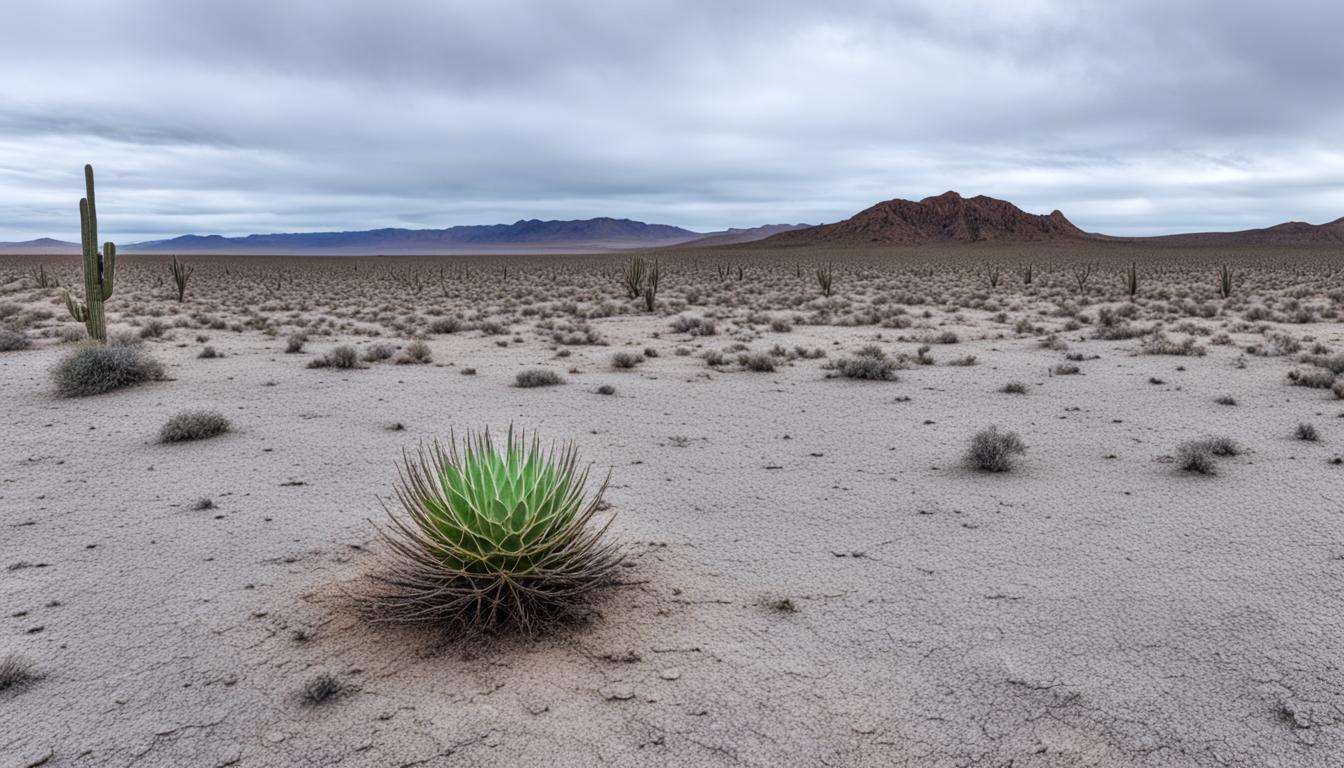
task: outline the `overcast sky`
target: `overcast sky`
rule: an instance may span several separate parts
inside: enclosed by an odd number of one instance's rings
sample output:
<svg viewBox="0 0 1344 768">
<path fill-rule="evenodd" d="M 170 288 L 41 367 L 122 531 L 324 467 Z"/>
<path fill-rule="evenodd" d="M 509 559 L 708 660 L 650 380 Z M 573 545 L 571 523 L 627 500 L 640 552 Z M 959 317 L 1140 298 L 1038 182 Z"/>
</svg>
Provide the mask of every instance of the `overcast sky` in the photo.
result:
<svg viewBox="0 0 1344 768">
<path fill-rule="evenodd" d="M 42 2 L 6 3 L 0 59 L 0 241 L 50 236 L 77 241 L 82 163 L 96 166 L 102 234 L 123 242 L 188 233 L 234 234 L 510 222 L 520 218 L 626 217 L 699 229 L 840 220 L 881 199 L 926 197 L 948 190 L 1005 198 L 1037 214 L 1059 208 L 1083 229 L 1121 235 L 1246 228 L 1295 219 L 1321 223 L 1344 215 L 1344 3 L 1295 0 L 1000 0 L 802 2 L 791 0 L 469 0 L 350 2 L 335 0 Z"/>
</svg>

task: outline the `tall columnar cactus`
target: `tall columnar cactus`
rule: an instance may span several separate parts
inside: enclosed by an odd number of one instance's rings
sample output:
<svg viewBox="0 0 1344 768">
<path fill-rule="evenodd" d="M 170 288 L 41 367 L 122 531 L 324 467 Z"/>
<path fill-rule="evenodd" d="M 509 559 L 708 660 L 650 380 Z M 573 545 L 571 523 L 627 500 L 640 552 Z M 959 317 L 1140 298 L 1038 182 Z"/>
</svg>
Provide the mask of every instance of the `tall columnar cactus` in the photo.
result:
<svg viewBox="0 0 1344 768">
<path fill-rule="evenodd" d="M 824 296 L 830 297 L 832 290 L 833 273 L 831 264 L 827 264 L 824 268 L 818 267 L 816 270 L 816 278 L 818 285 Z"/>
<path fill-rule="evenodd" d="M 1138 283 L 1137 270 L 1136 263 L 1132 263 L 1125 275 L 1125 282 L 1126 292 L 1130 297 L 1134 297 L 1137 293 Z"/>
<path fill-rule="evenodd" d="M 647 271 L 646 285 L 643 294 L 647 311 L 653 312 L 656 305 L 656 296 L 658 289 L 660 278 L 660 270 L 658 261 L 655 258 L 651 267 Z"/>
<path fill-rule="evenodd" d="M 93 170 L 91 165 L 85 165 L 86 197 L 80 200 L 81 234 L 83 257 L 83 271 L 85 286 L 85 301 L 76 303 L 67 290 L 65 297 L 67 307 L 71 315 L 76 321 L 84 323 L 90 337 L 101 342 L 106 342 L 106 321 L 104 303 L 113 293 L 116 248 L 112 242 L 105 242 L 100 255 L 97 244 L 97 225 L 95 203 Z"/>
<path fill-rule="evenodd" d="M 195 268 L 177 261 L 174 255 L 170 267 L 171 271 L 177 291 L 177 299 L 179 303 L 184 301 L 185 290 L 189 279 Z M 418 285 L 415 293 L 419 293 Z"/>
</svg>

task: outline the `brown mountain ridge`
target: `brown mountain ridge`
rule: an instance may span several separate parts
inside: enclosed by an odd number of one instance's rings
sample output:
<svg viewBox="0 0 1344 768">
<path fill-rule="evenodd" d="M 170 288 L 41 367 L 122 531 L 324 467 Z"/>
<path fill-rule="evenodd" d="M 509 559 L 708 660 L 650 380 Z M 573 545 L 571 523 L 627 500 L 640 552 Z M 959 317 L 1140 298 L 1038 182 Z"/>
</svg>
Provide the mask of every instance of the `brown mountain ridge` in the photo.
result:
<svg viewBox="0 0 1344 768">
<path fill-rule="evenodd" d="M 799 246 L 812 245 L 851 246 L 880 245 L 918 245 L 942 242 L 991 242 L 1104 241 L 1138 243 L 1166 246 L 1309 246 L 1344 245 L 1344 218 L 1318 225 L 1294 221 L 1265 228 L 1230 232 L 1187 233 L 1150 237 L 1114 237 L 1082 231 L 1057 210 L 1047 215 L 1027 213 L 1010 202 L 985 196 L 965 198 L 952 190 L 943 194 L 918 201 L 895 199 L 878 203 L 843 221 L 781 233 L 750 244 L 756 246 Z"/>
<path fill-rule="evenodd" d="M 983 241 L 1024 242 L 1098 237 L 1083 231 L 1074 225 L 1058 209 L 1047 215 L 1030 214 L 1009 202 L 985 196 L 965 198 L 952 190 L 943 194 L 918 201 L 895 199 L 878 203 L 841 222 L 778 234 L 759 242 L 771 245 L 859 245 L 882 244 L 904 245 L 943 241 L 979 242 Z"/>
</svg>

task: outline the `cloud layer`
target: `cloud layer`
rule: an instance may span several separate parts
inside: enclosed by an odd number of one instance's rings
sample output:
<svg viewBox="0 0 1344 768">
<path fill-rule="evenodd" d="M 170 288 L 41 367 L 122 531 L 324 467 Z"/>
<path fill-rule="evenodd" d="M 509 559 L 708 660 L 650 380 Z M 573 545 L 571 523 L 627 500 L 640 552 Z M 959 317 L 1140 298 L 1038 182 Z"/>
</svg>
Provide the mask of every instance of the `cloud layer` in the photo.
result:
<svg viewBox="0 0 1344 768">
<path fill-rule="evenodd" d="M 124 242 L 179 234 L 417 227 L 611 215 L 704 229 L 782 222 L 837 220 L 883 198 L 932 196 L 948 189 L 1009 199 L 1036 213 L 1059 208 L 1085 229 L 1119 235 L 1244 228 L 1297 219 L 1319 222 L 1344 216 L 1344 45 L 1344 4 L 1317 2 L 1019 0 L 1012 2 L 854 0 L 839 9 L 800 0 L 718 2 L 617 0 L 323 1 L 192 3 L 125 0 L 117 3 L 45 1 L 6 10 L 7 42 L 0 53 L 0 241 L 48 235 L 76 240 L 81 164 L 92 161 L 98 171 L 103 232 Z"/>
</svg>

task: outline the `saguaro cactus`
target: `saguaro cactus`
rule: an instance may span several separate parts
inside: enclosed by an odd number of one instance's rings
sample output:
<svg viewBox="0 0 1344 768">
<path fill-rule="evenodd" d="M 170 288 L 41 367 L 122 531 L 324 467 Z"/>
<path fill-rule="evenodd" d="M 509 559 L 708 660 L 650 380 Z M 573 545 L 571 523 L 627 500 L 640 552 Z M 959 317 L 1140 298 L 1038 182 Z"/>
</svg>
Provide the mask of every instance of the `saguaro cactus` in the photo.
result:
<svg viewBox="0 0 1344 768">
<path fill-rule="evenodd" d="M 116 249 L 112 242 L 105 242 L 100 255 L 97 244 L 97 225 L 95 203 L 93 170 L 91 165 L 85 165 L 86 197 L 80 200 L 81 232 L 83 256 L 83 271 L 85 286 L 85 302 L 76 302 L 66 290 L 65 297 L 67 307 L 71 315 L 76 321 L 84 323 L 90 337 L 101 342 L 106 342 L 106 321 L 104 303 L 113 293 L 114 272 Z"/>
</svg>

